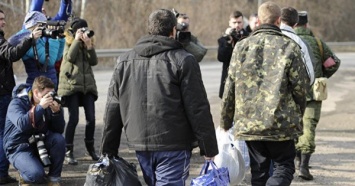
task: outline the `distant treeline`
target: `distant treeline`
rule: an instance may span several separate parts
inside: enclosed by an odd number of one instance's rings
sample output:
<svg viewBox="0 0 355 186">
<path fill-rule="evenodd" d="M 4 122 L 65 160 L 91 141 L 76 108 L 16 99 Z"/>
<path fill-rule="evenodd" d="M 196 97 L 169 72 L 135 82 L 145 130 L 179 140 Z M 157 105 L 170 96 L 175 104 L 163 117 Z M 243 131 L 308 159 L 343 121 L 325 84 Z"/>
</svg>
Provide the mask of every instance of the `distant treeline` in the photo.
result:
<svg viewBox="0 0 355 186">
<path fill-rule="evenodd" d="M 142 35 L 146 34 L 146 23 L 148 15 L 153 11 L 160 8 L 170 9 L 174 8 L 182 13 L 186 13 L 190 17 L 191 23 L 190 30 L 207 46 L 213 46 L 217 45 L 217 40 L 228 26 L 229 14 L 235 10 L 240 10 L 246 18 L 251 14 L 257 12 L 258 3 L 264 2 L 260 0 L 73 0 L 74 4 L 74 11 L 77 16 L 84 15 L 84 19 L 88 21 L 89 25 L 95 32 L 96 44 L 96 48 L 102 49 L 115 48 L 131 48 Z M 355 35 L 353 30 L 355 23 L 355 0 L 272 0 L 280 5 L 280 7 L 291 6 L 299 10 L 306 10 L 309 14 L 309 20 L 310 26 L 315 34 L 326 41 L 355 41 Z M 26 7 L 31 0 L 1 0 L 0 7 L 6 14 L 6 19 L 7 25 L 5 28 L 6 38 L 20 30 L 25 14 Z M 50 0 L 45 2 L 44 6 L 48 15 L 54 16 L 57 12 L 60 0 Z"/>
</svg>

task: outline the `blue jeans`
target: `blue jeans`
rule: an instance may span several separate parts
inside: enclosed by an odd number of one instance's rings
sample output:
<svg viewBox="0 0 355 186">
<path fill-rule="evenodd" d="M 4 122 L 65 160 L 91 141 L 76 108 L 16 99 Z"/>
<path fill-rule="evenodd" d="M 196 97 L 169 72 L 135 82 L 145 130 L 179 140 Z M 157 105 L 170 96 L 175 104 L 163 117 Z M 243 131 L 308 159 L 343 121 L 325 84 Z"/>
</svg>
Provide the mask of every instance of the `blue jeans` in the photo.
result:
<svg viewBox="0 0 355 186">
<path fill-rule="evenodd" d="M 149 186 L 162 186 L 166 185 L 173 186 L 184 186 L 185 182 L 189 175 L 190 160 L 191 156 L 191 151 L 187 150 L 180 151 L 136 151 L 136 155 L 140 164 L 146 184 Z"/>
<path fill-rule="evenodd" d="M 37 154 L 37 148 L 29 145 L 28 143 L 21 143 L 15 150 L 9 152 L 9 160 L 11 163 L 19 172 L 24 181 L 31 183 L 43 183 L 47 180 L 45 178 L 46 176 L 45 171 L 40 159 Z M 63 136 L 59 133 L 54 133 L 50 131 L 46 133 L 46 137 L 44 141 L 46 150 L 47 150 L 50 157 L 51 164 L 49 168 L 48 178 L 52 181 L 59 181 L 61 175 L 63 163 L 65 155 L 65 140 Z"/>
<path fill-rule="evenodd" d="M 6 115 L 8 106 L 11 100 L 11 94 L 7 95 L 0 96 L 0 177 L 4 177 L 8 176 L 9 162 L 6 157 L 5 152 L 3 146 L 4 129 L 5 125 Z"/>
<path fill-rule="evenodd" d="M 95 124 L 95 97 L 93 94 L 89 93 L 85 94 L 79 93 L 75 93 L 75 94 L 68 96 L 65 97 L 66 105 L 68 107 L 69 119 L 66 129 L 65 135 L 66 143 L 69 144 L 73 144 L 75 132 L 76 127 L 79 121 L 79 107 L 81 103 L 84 108 L 86 120 L 85 135 L 85 140 L 89 141 L 94 140 Z"/>
</svg>

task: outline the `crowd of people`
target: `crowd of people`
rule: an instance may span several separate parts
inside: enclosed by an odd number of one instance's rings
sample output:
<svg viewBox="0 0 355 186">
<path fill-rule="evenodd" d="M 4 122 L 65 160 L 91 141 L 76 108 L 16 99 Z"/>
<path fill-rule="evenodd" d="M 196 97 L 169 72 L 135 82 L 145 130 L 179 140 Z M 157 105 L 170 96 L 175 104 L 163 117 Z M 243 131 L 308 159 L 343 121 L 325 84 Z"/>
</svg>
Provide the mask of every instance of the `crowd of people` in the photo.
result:
<svg viewBox="0 0 355 186">
<path fill-rule="evenodd" d="M 146 185 L 185 185 L 189 175 L 189 166 L 193 148 L 199 147 L 201 156 L 210 161 L 219 153 L 215 129 L 199 65 L 208 50 L 189 30 L 190 20 L 187 14 L 179 13 L 175 10 L 161 9 L 152 12 L 148 18 L 148 33 L 139 39 L 134 48 L 118 58 L 109 86 L 104 118 L 104 126 L 99 156 L 94 148 L 95 116 L 95 101 L 99 98 L 92 66 L 98 65 L 92 30 L 88 29 L 88 22 L 80 18 L 69 18 L 73 3 L 69 0 L 62 0 L 57 16 L 49 17 L 43 9 L 44 0 L 32 0 L 31 8 L 25 17 L 21 30 L 6 40 L 2 30 L 5 25 L 5 13 L 0 9 L 0 185 L 18 181 L 8 175 L 9 163 L 19 172 L 19 185 L 43 183 L 53 186 L 59 186 L 63 164 L 78 165 L 74 151 L 74 138 L 79 119 L 79 108 L 84 107 L 86 122 L 84 143 L 88 154 L 94 162 L 104 155 L 111 157 L 118 156 L 122 132 L 126 136 L 129 148 L 134 150 L 142 171 Z M 291 7 L 280 8 L 275 2 L 265 2 L 258 9 L 257 13 L 250 15 L 248 28 L 244 26 L 244 17 L 241 11 L 233 11 L 229 18 L 229 26 L 218 40 L 218 59 L 223 65 L 219 96 L 221 100 L 221 114 L 220 127 L 226 131 L 236 128 L 233 132 L 235 139 L 246 141 L 249 150 L 252 185 L 290 185 L 296 168 L 300 177 L 308 181 L 314 179 L 309 170 L 310 157 L 315 150 L 315 129 L 320 118 L 321 106 L 325 93 L 314 88 L 322 84 L 336 72 L 340 65 L 340 61 L 324 42 L 317 38 L 307 26 L 309 14 Z M 26 84 L 15 85 L 12 63 L 22 58 L 27 75 Z M 67 107 L 69 118 L 66 124 L 62 107 Z M 44 30 L 52 27 L 58 30 L 58 34 L 48 33 Z M 68 28 L 64 30 L 61 21 L 68 22 Z"/>
</svg>

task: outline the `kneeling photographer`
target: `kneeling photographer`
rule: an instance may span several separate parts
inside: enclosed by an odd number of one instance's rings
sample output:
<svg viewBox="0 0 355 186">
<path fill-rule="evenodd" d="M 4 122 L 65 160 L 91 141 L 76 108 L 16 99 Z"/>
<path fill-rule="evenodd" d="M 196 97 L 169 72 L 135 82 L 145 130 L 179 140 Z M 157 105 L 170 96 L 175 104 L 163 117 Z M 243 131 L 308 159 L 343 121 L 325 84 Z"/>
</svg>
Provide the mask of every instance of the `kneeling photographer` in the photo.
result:
<svg viewBox="0 0 355 186">
<path fill-rule="evenodd" d="M 206 54 L 207 50 L 203 45 L 197 38 L 196 36 L 192 35 L 190 31 L 189 30 L 190 25 L 190 21 L 189 17 L 185 14 L 177 12 L 174 8 L 173 10 L 172 10 L 175 15 L 177 19 L 177 39 L 182 43 L 185 50 L 192 54 L 195 58 L 197 62 L 201 62 L 203 58 Z"/>
<path fill-rule="evenodd" d="M 66 101 L 65 106 L 68 108 L 69 118 L 65 133 L 66 146 L 67 150 L 66 153 L 65 163 L 71 165 L 77 165 L 78 163 L 74 156 L 74 142 L 75 130 L 79 120 L 79 108 L 80 106 L 84 107 L 86 120 L 85 137 L 84 141 L 87 150 L 86 154 L 90 156 L 92 160 L 98 160 L 99 158 L 95 151 L 94 144 L 95 120 L 95 102 L 98 97 L 97 87 L 92 68 L 94 66 L 98 63 L 93 41 L 94 31 L 89 29 L 86 20 L 78 18 L 75 18 L 70 24 L 70 28 L 65 32 L 66 40 L 62 62 L 60 70 L 59 79 L 58 94 L 64 97 Z"/>
<path fill-rule="evenodd" d="M 6 155 L 10 162 L 20 173 L 20 184 L 44 183 L 49 181 L 49 185 L 59 185 L 65 153 L 65 141 L 62 135 L 65 125 L 64 118 L 60 103 L 57 102 L 61 99 L 55 98 L 54 89 L 55 85 L 50 79 L 43 76 L 38 76 L 34 81 L 33 85 L 23 84 L 16 86 L 13 91 L 12 100 L 8 108 L 4 136 L 4 147 Z M 49 173 L 46 175 L 44 167 L 49 166 Z"/>
</svg>

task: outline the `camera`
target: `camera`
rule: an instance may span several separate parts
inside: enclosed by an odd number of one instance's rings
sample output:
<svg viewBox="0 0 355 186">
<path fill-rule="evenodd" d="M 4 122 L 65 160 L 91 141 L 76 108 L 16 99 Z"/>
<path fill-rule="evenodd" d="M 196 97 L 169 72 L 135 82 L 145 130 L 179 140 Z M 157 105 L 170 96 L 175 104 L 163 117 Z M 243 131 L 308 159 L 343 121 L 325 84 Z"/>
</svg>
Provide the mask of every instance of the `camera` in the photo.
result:
<svg viewBox="0 0 355 186">
<path fill-rule="evenodd" d="M 58 37 L 64 37 L 64 31 L 66 23 L 66 22 L 62 20 L 60 21 L 54 21 L 38 22 L 41 24 L 38 26 L 43 27 L 42 32 L 42 37 L 47 37 L 55 39 Z M 55 27 L 54 29 L 52 28 L 47 27 L 50 26 Z"/>
<path fill-rule="evenodd" d="M 53 99 L 55 101 L 59 104 L 63 105 L 65 102 L 63 98 L 59 96 L 58 96 L 56 92 L 53 91 L 49 93 L 50 95 Z"/>
<path fill-rule="evenodd" d="M 242 30 L 237 31 L 234 27 L 233 29 L 231 29 L 229 33 L 225 33 L 224 36 L 227 40 L 230 40 L 230 36 L 229 38 L 230 35 L 234 41 L 238 41 L 243 38 L 244 34 L 244 31 Z"/>
<path fill-rule="evenodd" d="M 178 23 L 176 27 L 177 32 L 176 35 L 176 40 L 180 42 L 181 43 L 186 44 L 190 42 L 191 40 L 191 32 L 187 31 L 189 24 L 184 22 L 180 23 Z M 173 8 L 172 11 L 176 17 L 177 19 L 180 15 L 180 14 L 177 10 Z"/>
<path fill-rule="evenodd" d="M 81 31 L 85 34 L 90 38 L 93 36 L 94 36 L 94 31 L 92 30 L 87 29 L 89 28 L 81 28 Z"/>
<path fill-rule="evenodd" d="M 49 156 L 44 144 L 45 135 L 43 134 L 35 134 L 37 135 L 32 135 L 28 140 L 30 144 L 36 144 L 39 156 L 43 165 L 46 167 L 50 165 L 51 165 L 51 160 L 50 162 Z"/>
</svg>

